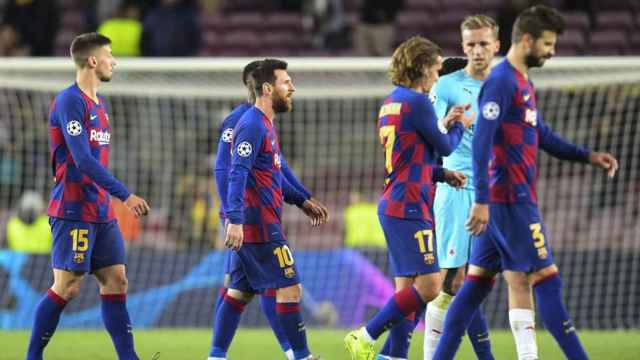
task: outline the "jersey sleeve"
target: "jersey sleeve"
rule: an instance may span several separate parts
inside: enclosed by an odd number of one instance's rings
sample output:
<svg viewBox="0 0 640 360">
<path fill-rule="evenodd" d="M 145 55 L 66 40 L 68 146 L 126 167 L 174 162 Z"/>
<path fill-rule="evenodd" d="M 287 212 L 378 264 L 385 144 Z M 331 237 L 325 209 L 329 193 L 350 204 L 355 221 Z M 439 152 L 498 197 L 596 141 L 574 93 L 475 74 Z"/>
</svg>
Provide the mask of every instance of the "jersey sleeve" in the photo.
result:
<svg viewBox="0 0 640 360">
<path fill-rule="evenodd" d="M 434 183 L 441 182 L 445 182 L 445 168 L 439 165 L 436 165 L 432 167 L 432 182 Z"/>
<path fill-rule="evenodd" d="M 542 117 L 538 113 L 537 127 L 539 138 L 539 145 L 544 151 L 557 158 L 564 160 L 587 162 L 590 152 L 587 148 L 577 146 L 565 140 L 551 129 L 544 121 Z"/>
<path fill-rule="evenodd" d="M 92 155 L 86 128 L 83 123 L 85 112 L 83 101 L 78 97 L 67 95 L 56 102 L 56 113 L 59 120 L 59 126 L 63 134 L 66 146 L 69 150 L 76 165 L 80 171 L 98 185 L 104 189 L 110 194 L 124 201 L 130 196 L 129 190 L 119 181 Z"/>
<path fill-rule="evenodd" d="M 226 215 L 227 203 L 229 170 L 231 162 L 231 143 L 233 135 L 233 128 L 224 122 L 221 129 L 214 166 L 214 175 L 216 183 L 216 187 L 221 203 L 221 213 Z"/>
<path fill-rule="evenodd" d="M 283 176 L 282 181 L 283 196 L 285 202 L 293 205 L 300 206 L 308 199 L 292 184 L 288 181 L 286 177 Z"/>
<path fill-rule="evenodd" d="M 481 89 L 478 99 L 478 105 L 480 110 L 476 122 L 476 127 L 472 142 L 472 159 L 473 175 L 475 191 L 475 202 L 482 204 L 488 203 L 489 199 L 489 162 L 491 158 L 495 134 L 500 124 L 504 118 L 515 91 L 515 84 L 509 83 L 506 79 L 496 76 L 486 80 Z"/>
<path fill-rule="evenodd" d="M 310 192 L 301 182 L 295 175 L 289 167 L 286 161 L 282 155 L 281 160 L 281 170 L 285 179 L 293 186 L 293 188 L 303 195 L 305 201 L 312 196 Z"/>
<path fill-rule="evenodd" d="M 240 121 L 234 130 L 234 134 L 231 166 L 228 181 L 227 209 L 226 214 L 229 220 L 233 224 L 242 224 L 244 220 L 244 197 L 248 177 L 260 149 L 265 134 L 265 130 L 260 123 L 249 119 L 249 121 Z"/>
<path fill-rule="evenodd" d="M 447 156 L 452 153 L 461 141 L 464 131 L 464 127 L 461 123 L 457 122 L 450 128 L 447 134 L 443 134 L 438 128 L 438 120 L 433 106 L 428 99 L 414 101 L 411 105 L 413 106 L 409 120 L 420 136 L 433 146 L 440 156 Z"/>
</svg>

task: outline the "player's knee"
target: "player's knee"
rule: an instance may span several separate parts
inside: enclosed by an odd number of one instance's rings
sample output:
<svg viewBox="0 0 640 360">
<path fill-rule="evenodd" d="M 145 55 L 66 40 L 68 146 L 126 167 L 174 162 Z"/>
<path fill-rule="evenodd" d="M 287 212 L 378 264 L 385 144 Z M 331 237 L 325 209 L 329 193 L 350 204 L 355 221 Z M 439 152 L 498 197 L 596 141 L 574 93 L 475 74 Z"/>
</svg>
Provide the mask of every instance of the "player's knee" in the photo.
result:
<svg viewBox="0 0 640 360">
<path fill-rule="evenodd" d="M 61 297 L 68 301 L 72 300 L 73 298 L 77 297 L 80 292 L 81 282 L 79 281 L 71 281 L 73 282 L 68 282 L 56 288 L 54 284 L 54 291 Z"/>
<path fill-rule="evenodd" d="M 236 289 L 228 289 L 226 293 L 226 295 L 234 299 L 239 300 L 245 303 L 249 303 L 253 298 L 254 294 L 248 292 L 244 292 Z"/>
<path fill-rule="evenodd" d="M 107 278 L 103 287 L 108 293 L 126 293 L 128 288 L 128 280 L 125 274 L 120 274 Z"/>
<path fill-rule="evenodd" d="M 436 298 L 441 290 L 440 281 L 440 277 L 420 277 L 415 280 L 414 286 L 421 298 L 424 302 L 428 302 Z"/>
<path fill-rule="evenodd" d="M 302 296 L 302 289 L 299 284 L 284 288 L 280 288 L 276 290 L 276 301 L 279 303 L 300 303 Z"/>
</svg>

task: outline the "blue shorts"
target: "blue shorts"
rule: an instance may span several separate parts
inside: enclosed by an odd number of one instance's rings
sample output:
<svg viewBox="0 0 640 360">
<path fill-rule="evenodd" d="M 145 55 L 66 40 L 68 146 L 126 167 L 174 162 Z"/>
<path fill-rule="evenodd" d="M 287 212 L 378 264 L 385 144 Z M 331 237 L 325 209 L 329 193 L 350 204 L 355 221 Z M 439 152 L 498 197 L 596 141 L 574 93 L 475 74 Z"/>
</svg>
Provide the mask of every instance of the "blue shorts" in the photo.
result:
<svg viewBox="0 0 640 360">
<path fill-rule="evenodd" d="M 436 237 L 438 241 L 437 252 L 440 267 L 449 269 L 462 267 L 468 263 L 470 254 L 470 249 L 472 236 L 465 228 L 465 223 L 468 217 L 472 205 L 474 201 L 474 191 L 471 189 L 462 189 L 458 190 L 446 184 L 439 183 L 437 187 L 434 204 L 434 212 L 436 233 Z"/>
<path fill-rule="evenodd" d="M 383 230 L 387 244 L 388 251 L 391 267 L 391 272 L 394 277 L 413 277 L 418 275 L 439 272 L 435 235 L 431 223 L 425 220 L 404 219 L 378 214 L 379 220 Z"/>
<path fill-rule="evenodd" d="M 243 244 L 239 251 L 232 251 L 230 265 L 230 281 L 229 288 L 251 293 L 258 293 L 268 289 L 277 289 L 292 286 L 300 283 L 299 277 L 291 251 L 286 240 L 280 240 L 278 241 L 270 241 L 266 243 L 247 243 Z"/>
<path fill-rule="evenodd" d="M 85 273 L 90 272 L 113 265 L 126 263 L 124 243 L 118 224 L 116 220 L 106 223 L 97 223 L 74 221 L 50 217 L 50 222 L 53 240 L 52 255 L 52 268 L 57 269 Z"/>
<path fill-rule="evenodd" d="M 553 265 L 551 249 L 545 235 L 545 229 L 537 206 L 533 204 L 490 204 L 490 220 L 486 231 L 474 240 L 472 247 L 470 263 L 493 271 L 507 270 L 528 273 L 534 272 L 543 268 Z"/>
</svg>

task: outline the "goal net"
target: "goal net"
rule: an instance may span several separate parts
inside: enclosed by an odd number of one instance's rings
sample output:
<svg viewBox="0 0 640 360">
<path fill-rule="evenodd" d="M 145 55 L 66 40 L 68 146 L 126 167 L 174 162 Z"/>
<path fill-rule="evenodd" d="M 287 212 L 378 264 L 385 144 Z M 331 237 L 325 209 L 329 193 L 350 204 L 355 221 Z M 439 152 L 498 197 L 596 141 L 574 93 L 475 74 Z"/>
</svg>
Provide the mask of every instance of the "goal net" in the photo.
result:
<svg viewBox="0 0 640 360">
<path fill-rule="evenodd" d="M 178 326 L 210 326 L 218 288 L 222 285 L 223 252 L 217 213 L 219 206 L 212 175 L 220 124 L 227 113 L 247 96 L 241 84 L 241 69 L 250 59 L 176 59 L 158 60 L 130 59 L 117 64 L 113 81 L 102 87 L 113 128 L 111 171 L 132 190 L 149 201 L 153 211 L 139 223 L 123 212 L 118 216 L 128 244 L 129 307 L 136 327 Z M 614 180 L 589 167 L 541 156 L 538 181 L 539 201 L 556 261 L 563 276 L 567 304 L 578 328 L 640 328 L 640 177 L 640 143 L 638 139 L 640 108 L 640 58 L 555 58 L 533 75 L 541 113 L 555 130 L 573 142 L 616 154 L 621 168 Z M 383 185 L 383 155 L 376 132 L 376 118 L 380 102 L 390 89 L 386 59 L 353 59 L 291 58 L 289 69 L 297 88 L 293 113 L 278 116 L 277 123 L 283 154 L 298 177 L 331 210 L 331 221 L 321 228 L 311 228 L 303 214 L 294 207 L 284 208 L 285 227 L 305 290 L 303 306 L 308 324 L 353 327 L 367 320 L 393 293 L 386 252 L 376 227 L 375 205 Z M 52 183 L 49 163 L 47 113 L 52 98 L 75 79 L 70 60 L 4 59 L 0 64 L 0 246 L 8 248 L 7 225 L 20 211 L 26 194 L 34 192 L 46 203 Z M 39 295 L 52 283 L 48 255 L 26 254 L 0 249 L 0 328 L 29 328 Z M 69 305 L 61 326 L 86 327 L 101 326 L 96 282 L 87 280 L 81 296 Z M 493 327 L 508 327 L 506 289 L 501 280 L 485 305 L 488 319 Z M 243 318 L 243 325 L 266 325 L 258 306 L 251 304 Z"/>
</svg>

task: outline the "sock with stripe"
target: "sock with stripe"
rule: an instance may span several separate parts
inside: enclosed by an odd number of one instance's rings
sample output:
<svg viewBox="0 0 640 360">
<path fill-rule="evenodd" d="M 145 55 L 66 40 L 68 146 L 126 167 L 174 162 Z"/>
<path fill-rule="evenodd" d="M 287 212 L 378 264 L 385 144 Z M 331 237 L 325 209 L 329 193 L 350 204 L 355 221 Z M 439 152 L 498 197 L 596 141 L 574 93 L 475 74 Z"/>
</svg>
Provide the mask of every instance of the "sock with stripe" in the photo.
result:
<svg viewBox="0 0 640 360">
<path fill-rule="evenodd" d="M 208 356 L 215 358 L 226 358 L 226 354 L 237 329 L 243 312 L 246 305 L 244 302 L 231 297 L 225 293 L 223 301 L 217 313 L 214 328 L 214 334 L 212 343 L 212 347 Z"/>
<path fill-rule="evenodd" d="M 538 282 L 534 287 L 536 298 L 542 321 L 547 329 L 555 339 L 568 359 L 573 360 L 589 359 L 580 342 L 572 322 L 562 301 L 562 296 L 561 291 L 562 283 L 558 274 L 554 274 Z"/>
<path fill-rule="evenodd" d="M 53 335 L 59 322 L 60 315 L 68 302 L 57 294 L 50 288 L 40 301 L 36 307 L 33 328 L 28 347 L 26 360 L 42 360 L 44 349 Z"/>
<path fill-rule="evenodd" d="M 494 279 L 481 277 L 472 275 L 467 275 L 463 285 L 450 305 L 445 318 L 443 332 L 435 351 L 433 359 L 442 360 L 453 360 L 455 355 L 458 350 L 464 334 L 483 301 L 488 295 L 493 287 Z"/>
<path fill-rule="evenodd" d="M 382 333 L 401 321 L 406 317 L 420 309 L 425 305 L 414 286 L 398 291 L 373 318 L 366 325 L 365 330 L 372 340 L 376 340 Z"/>
<path fill-rule="evenodd" d="M 304 359 L 310 356 L 310 352 L 308 348 L 305 327 L 300 310 L 300 303 L 276 303 L 276 312 L 280 323 L 289 341 L 289 343 L 294 354 L 294 359 Z"/>
<path fill-rule="evenodd" d="M 101 311 L 102 317 L 105 327 L 110 335 L 118 356 L 119 360 L 137 360 L 139 359 L 134 350 L 134 343 L 131 322 L 126 306 L 126 293 L 120 294 L 101 294 Z"/>
<path fill-rule="evenodd" d="M 261 308 L 269 323 L 271 328 L 288 360 L 292 360 L 293 356 L 293 353 L 287 337 L 278 318 L 276 311 L 276 293 L 275 289 L 266 289 L 260 298 Z"/>
</svg>

